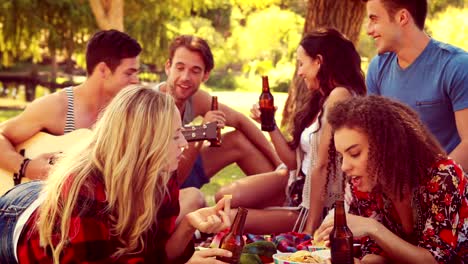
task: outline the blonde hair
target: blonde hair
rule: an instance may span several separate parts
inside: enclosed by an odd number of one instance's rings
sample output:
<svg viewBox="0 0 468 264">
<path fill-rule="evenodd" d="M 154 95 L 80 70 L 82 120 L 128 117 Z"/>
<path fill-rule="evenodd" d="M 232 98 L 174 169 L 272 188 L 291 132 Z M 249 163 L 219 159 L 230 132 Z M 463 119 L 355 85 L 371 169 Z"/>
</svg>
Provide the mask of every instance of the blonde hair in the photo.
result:
<svg viewBox="0 0 468 264">
<path fill-rule="evenodd" d="M 66 245 L 69 235 L 73 210 L 87 210 L 86 202 L 78 201 L 78 194 L 85 192 L 88 196 L 93 197 L 95 183 L 101 181 L 105 187 L 107 210 L 111 225 L 111 234 L 121 243 L 112 256 L 117 258 L 123 255 L 141 252 L 145 246 L 144 237 L 153 225 L 157 224 L 156 215 L 168 190 L 166 186 L 171 176 L 167 164 L 167 149 L 173 137 L 173 119 L 176 113 L 176 108 L 171 96 L 163 94 L 145 86 L 137 85 L 122 89 L 105 110 L 95 126 L 92 138 L 86 146 L 70 154 L 58 162 L 46 181 L 42 195 L 45 195 L 45 202 L 41 205 L 39 219 L 37 226 L 40 237 L 40 245 L 44 247 L 51 246 L 54 263 L 59 263 L 59 257 Z"/>
</svg>

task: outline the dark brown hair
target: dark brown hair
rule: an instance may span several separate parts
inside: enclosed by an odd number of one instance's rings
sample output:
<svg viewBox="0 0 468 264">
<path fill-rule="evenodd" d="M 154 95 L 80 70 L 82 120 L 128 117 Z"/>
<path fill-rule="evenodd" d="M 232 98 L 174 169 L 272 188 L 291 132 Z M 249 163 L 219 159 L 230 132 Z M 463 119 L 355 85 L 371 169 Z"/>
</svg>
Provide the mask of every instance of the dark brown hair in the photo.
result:
<svg viewBox="0 0 468 264">
<path fill-rule="evenodd" d="M 382 186 L 386 186 L 389 194 L 399 199 L 418 186 L 421 178 L 426 177 L 428 170 L 438 159 L 446 158 L 446 154 L 438 142 L 421 121 L 416 113 L 405 105 L 387 98 L 373 95 L 366 97 L 355 97 L 336 104 L 327 115 L 328 121 L 334 131 L 344 127 L 357 130 L 367 135 L 369 143 L 368 170 L 370 177 L 375 177 Z M 336 153 L 332 136 L 332 140 L 329 153 Z M 333 158 L 336 155 L 328 155 Z"/>
<path fill-rule="evenodd" d="M 396 12 L 402 9 L 406 9 L 410 13 L 419 29 L 423 30 L 428 10 L 428 5 L 427 0 L 380 0 L 386 10 L 388 14 L 391 18 L 396 14 Z M 367 2 L 371 0 L 363 0 Z"/>
<path fill-rule="evenodd" d="M 86 56 L 86 66 L 88 75 L 91 75 L 98 63 L 105 62 L 113 73 L 120 64 L 122 59 L 129 58 L 133 58 L 138 56 L 142 50 L 140 44 L 134 39 L 125 33 L 115 30 L 106 30 L 98 32 L 92 36 L 87 45 Z"/>
<path fill-rule="evenodd" d="M 203 39 L 195 36 L 189 35 L 182 35 L 175 38 L 170 45 L 169 51 L 170 55 L 169 60 L 171 64 L 175 53 L 178 48 L 184 47 L 193 52 L 198 52 L 202 58 L 205 65 L 205 70 L 204 68 L 205 73 L 211 71 L 214 66 L 214 61 L 212 53 L 210 48 L 207 42 Z"/>
<path fill-rule="evenodd" d="M 323 114 L 323 105 L 333 89 L 339 86 L 347 88 L 352 94 L 363 95 L 366 93 L 364 74 L 361 68 L 361 59 L 352 42 L 335 29 L 329 28 L 315 30 L 308 34 L 301 40 L 300 44 L 308 56 L 314 59 L 319 55 L 323 58 L 317 76 L 320 87 L 320 91 L 315 91 L 310 94 L 302 95 L 308 97 L 307 103 L 302 104 L 295 113 L 292 131 L 292 140 L 289 144 L 291 148 L 295 149 L 299 144 L 302 131 L 316 118 L 318 118 L 320 130 L 321 124 L 321 118 Z"/>
</svg>

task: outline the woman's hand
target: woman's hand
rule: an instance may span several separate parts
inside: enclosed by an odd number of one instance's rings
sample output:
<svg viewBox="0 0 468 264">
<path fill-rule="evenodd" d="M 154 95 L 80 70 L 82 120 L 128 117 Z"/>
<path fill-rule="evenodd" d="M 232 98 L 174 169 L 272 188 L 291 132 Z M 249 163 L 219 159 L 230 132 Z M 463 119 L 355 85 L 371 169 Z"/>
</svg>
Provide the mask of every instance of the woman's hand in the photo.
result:
<svg viewBox="0 0 468 264">
<path fill-rule="evenodd" d="M 207 233 L 216 233 L 225 229 L 231 226 L 231 222 L 229 217 L 223 210 L 225 202 L 225 198 L 221 198 L 215 206 L 211 207 L 202 208 L 190 213 L 186 215 L 186 217 L 190 225 L 195 228 L 202 232 Z"/>
<path fill-rule="evenodd" d="M 258 103 L 257 103 L 253 105 L 250 111 L 251 112 L 250 117 L 254 120 L 259 123 L 261 123 L 261 113 L 260 108 Z M 275 113 L 277 109 L 277 106 L 275 106 Z"/>
<path fill-rule="evenodd" d="M 374 229 L 378 223 L 378 222 L 373 219 L 359 216 L 351 214 L 346 214 L 347 225 L 353 234 L 354 237 L 357 238 L 369 235 L 370 231 Z M 318 229 L 314 238 L 315 241 L 325 241 L 327 245 L 329 242 L 329 236 L 333 228 L 334 224 L 334 217 L 327 217 Z"/>
<path fill-rule="evenodd" d="M 215 259 L 216 256 L 232 257 L 232 253 L 229 251 L 224 249 L 216 248 L 210 248 L 203 250 L 199 251 L 195 251 L 191 258 L 189 260 L 186 264 L 223 264 L 226 263 Z"/>
<path fill-rule="evenodd" d="M 261 116 L 260 107 L 259 109 L 259 104 L 257 103 L 253 105 L 252 106 L 252 107 L 250 111 L 251 112 L 250 117 L 254 120 L 259 123 L 261 123 L 260 114 Z"/>
</svg>

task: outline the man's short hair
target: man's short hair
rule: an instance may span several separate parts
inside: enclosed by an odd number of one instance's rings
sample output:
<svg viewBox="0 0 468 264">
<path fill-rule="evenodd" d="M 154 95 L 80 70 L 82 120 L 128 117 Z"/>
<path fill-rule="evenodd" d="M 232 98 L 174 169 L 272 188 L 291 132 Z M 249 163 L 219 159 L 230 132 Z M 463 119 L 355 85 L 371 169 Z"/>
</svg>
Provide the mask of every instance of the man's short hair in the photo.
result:
<svg viewBox="0 0 468 264">
<path fill-rule="evenodd" d="M 207 42 L 203 39 L 195 36 L 189 35 L 182 35 L 175 38 L 170 45 L 169 50 L 170 53 L 169 60 L 171 64 L 176 50 L 180 47 L 184 47 L 193 52 L 198 52 L 201 56 L 205 65 L 205 73 L 211 71 L 214 66 L 214 61 L 212 53 L 210 48 Z"/>
<path fill-rule="evenodd" d="M 399 9 L 407 9 L 413 18 L 417 27 L 422 30 L 424 29 L 425 21 L 427 15 L 428 9 L 428 5 L 427 0 L 380 0 L 390 16 L 393 17 Z M 371 0 L 363 0 L 367 2 Z"/>
<path fill-rule="evenodd" d="M 140 44 L 134 39 L 125 33 L 115 30 L 106 30 L 98 32 L 92 36 L 87 45 L 86 56 L 86 66 L 88 75 L 91 75 L 98 63 L 105 62 L 113 73 L 120 64 L 122 59 L 129 58 L 133 58 L 138 56 L 142 50 Z"/>
</svg>

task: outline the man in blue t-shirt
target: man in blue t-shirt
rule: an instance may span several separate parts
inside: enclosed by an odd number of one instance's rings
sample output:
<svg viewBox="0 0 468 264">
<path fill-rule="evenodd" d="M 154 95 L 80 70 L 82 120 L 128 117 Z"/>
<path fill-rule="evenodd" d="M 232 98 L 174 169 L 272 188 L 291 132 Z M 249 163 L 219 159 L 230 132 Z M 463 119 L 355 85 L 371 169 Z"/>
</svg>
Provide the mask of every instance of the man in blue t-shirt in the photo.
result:
<svg viewBox="0 0 468 264">
<path fill-rule="evenodd" d="M 419 113 L 421 119 L 429 128 L 450 156 L 468 170 L 468 53 L 456 47 L 434 40 L 423 31 L 427 10 L 427 0 L 368 0 L 366 5 L 369 19 L 367 30 L 368 35 L 374 38 L 378 54 L 370 63 L 366 79 L 368 94 L 376 94 L 391 97 L 403 102 L 410 106 Z"/>
</svg>

